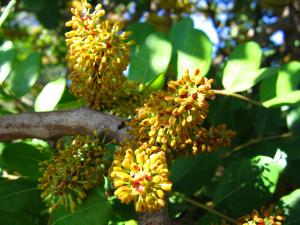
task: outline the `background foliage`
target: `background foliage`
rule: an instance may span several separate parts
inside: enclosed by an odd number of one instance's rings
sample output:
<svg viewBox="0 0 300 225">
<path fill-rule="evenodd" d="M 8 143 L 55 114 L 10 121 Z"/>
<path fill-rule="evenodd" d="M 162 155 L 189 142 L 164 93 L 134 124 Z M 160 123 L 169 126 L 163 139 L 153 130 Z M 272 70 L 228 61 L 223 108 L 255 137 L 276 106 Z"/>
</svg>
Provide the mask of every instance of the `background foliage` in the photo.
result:
<svg viewBox="0 0 300 225">
<path fill-rule="evenodd" d="M 300 168 L 299 136 L 300 128 L 300 1 L 286 0 L 260 1 L 208 0 L 198 1 L 187 11 L 178 12 L 169 8 L 161 8 L 157 1 L 130 0 L 114 1 L 102 1 L 110 19 L 124 21 L 126 29 L 132 31 L 131 39 L 137 43 L 132 47 L 130 68 L 126 73 L 129 79 L 145 84 L 156 90 L 164 88 L 167 80 L 179 78 L 188 67 L 191 72 L 200 67 L 201 74 L 215 80 L 214 89 L 222 90 L 210 104 L 208 124 L 214 125 L 224 123 L 237 132 L 230 149 L 220 149 L 214 153 L 205 153 L 193 158 L 180 157 L 171 164 L 171 179 L 173 183 L 173 191 L 170 195 L 169 212 L 172 218 L 186 224 L 219 224 L 223 219 L 213 212 L 202 209 L 209 206 L 227 216 L 234 219 L 261 207 L 273 204 L 283 209 L 287 217 L 285 224 L 298 224 L 300 220 L 300 181 L 297 173 Z M 79 5 L 76 1 L 18 0 L 20 1 L 1 1 L 2 13 L 0 20 L 0 115 L 31 111 L 46 111 L 76 108 L 82 105 L 69 93 L 65 58 L 66 50 L 64 39 L 65 28 L 64 23 L 70 18 L 69 7 Z M 49 216 L 37 189 L 38 163 L 50 157 L 51 148 L 48 143 L 40 140 L 19 140 L 0 143 L 0 166 L 1 170 L 0 199 L 0 224 L 12 225 L 41 224 L 64 225 L 135 224 L 136 216 L 131 206 L 123 206 L 108 191 L 109 183 L 90 192 L 87 199 L 72 213 L 68 213 L 61 209 L 55 211 Z M 208 23 L 213 27 L 217 41 L 213 40 L 213 33 L 204 29 Z M 89 1 L 95 5 L 98 1 Z"/>
</svg>

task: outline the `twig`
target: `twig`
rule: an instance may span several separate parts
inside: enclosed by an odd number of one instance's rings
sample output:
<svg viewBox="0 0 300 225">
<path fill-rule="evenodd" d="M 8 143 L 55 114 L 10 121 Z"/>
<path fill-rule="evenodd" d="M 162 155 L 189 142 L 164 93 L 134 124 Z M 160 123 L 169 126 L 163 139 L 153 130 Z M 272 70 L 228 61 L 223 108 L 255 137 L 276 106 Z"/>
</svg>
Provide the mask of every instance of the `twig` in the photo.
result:
<svg viewBox="0 0 300 225">
<path fill-rule="evenodd" d="M 235 152 L 239 151 L 244 148 L 263 141 L 274 140 L 274 139 L 287 138 L 292 136 L 293 135 L 292 132 L 287 132 L 282 134 L 269 136 L 256 138 L 257 139 L 253 139 L 247 142 L 237 146 L 233 149 L 233 152 Z"/>
<path fill-rule="evenodd" d="M 218 211 L 203 204 L 199 202 L 189 198 L 185 197 L 183 197 L 184 200 L 189 203 L 200 208 L 204 209 L 204 210 L 216 215 L 220 217 L 233 224 L 237 223 L 236 222 L 233 218 L 231 218 L 224 214 Z"/>
<path fill-rule="evenodd" d="M 216 94 L 228 96 L 234 97 L 248 102 L 255 105 L 259 106 L 264 107 L 263 104 L 259 102 L 249 98 L 240 94 L 235 93 L 224 90 L 211 90 Z"/>
</svg>

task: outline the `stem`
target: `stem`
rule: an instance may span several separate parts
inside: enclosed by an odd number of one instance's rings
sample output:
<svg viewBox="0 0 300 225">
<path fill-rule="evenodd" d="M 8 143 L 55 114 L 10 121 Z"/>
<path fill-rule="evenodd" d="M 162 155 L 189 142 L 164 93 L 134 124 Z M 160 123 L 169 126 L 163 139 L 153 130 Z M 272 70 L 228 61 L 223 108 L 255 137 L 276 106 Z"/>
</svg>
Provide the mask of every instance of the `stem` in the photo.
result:
<svg viewBox="0 0 300 225">
<path fill-rule="evenodd" d="M 189 203 L 193 205 L 203 209 L 222 218 L 229 222 L 233 224 L 237 223 L 236 222 L 233 218 L 231 218 L 224 214 L 218 211 L 203 204 L 192 199 L 185 197 L 184 196 L 184 200 Z"/>
<path fill-rule="evenodd" d="M 250 103 L 258 106 L 265 107 L 262 105 L 263 104 L 259 102 L 249 98 L 240 94 L 235 93 L 224 90 L 211 90 L 216 94 L 228 96 L 234 97 Z"/>
<path fill-rule="evenodd" d="M 244 148 L 263 141 L 274 140 L 274 139 L 287 138 L 292 136 L 293 135 L 292 132 L 287 132 L 289 133 L 285 133 L 277 135 L 269 136 L 265 137 L 261 137 L 254 139 L 251 140 L 243 144 L 239 145 L 234 148 L 232 153 L 239 151 Z"/>
</svg>

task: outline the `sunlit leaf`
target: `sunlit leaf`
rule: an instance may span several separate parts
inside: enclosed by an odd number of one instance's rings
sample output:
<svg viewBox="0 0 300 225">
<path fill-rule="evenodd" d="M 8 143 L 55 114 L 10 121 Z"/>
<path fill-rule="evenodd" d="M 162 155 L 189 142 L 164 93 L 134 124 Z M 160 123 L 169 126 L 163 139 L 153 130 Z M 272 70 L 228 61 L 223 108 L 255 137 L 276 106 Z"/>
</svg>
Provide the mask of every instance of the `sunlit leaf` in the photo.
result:
<svg viewBox="0 0 300 225">
<path fill-rule="evenodd" d="M 275 75 L 277 74 L 278 70 L 277 68 L 273 68 L 269 67 L 270 68 L 264 68 L 254 71 L 248 71 L 250 72 L 245 71 L 241 74 L 232 79 L 234 79 L 234 82 L 228 87 L 226 87 L 226 89 L 232 92 L 241 92 L 249 89 L 259 82 L 260 81 L 270 76 Z"/>
<path fill-rule="evenodd" d="M 293 104 L 297 102 L 299 97 L 294 95 L 298 95 L 296 91 L 300 80 L 300 62 L 294 61 L 282 66 L 278 71 L 278 75 L 272 76 L 262 81 L 259 92 L 260 99 L 266 107 L 277 106 L 288 104 Z"/>
<path fill-rule="evenodd" d="M 162 33 L 151 33 L 146 39 L 144 43 L 130 65 L 129 74 L 129 79 L 134 80 L 138 82 L 146 83 L 150 81 L 160 74 L 164 74 L 168 67 L 171 57 L 171 52 L 172 48 L 170 43 L 167 37 Z"/>
<path fill-rule="evenodd" d="M 155 31 L 155 29 L 151 24 L 147 23 L 135 22 L 137 23 L 133 23 L 128 26 L 128 30 L 132 32 L 132 33 L 129 37 L 130 40 L 134 40 L 136 43 L 137 44 L 142 45 L 149 34 L 156 32 Z"/>
<path fill-rule="evenodd" d="M 0 85 L 5 80 L 11 71 L 12 69 L 13 64 L 16 58 L 17 53 L 15 48 L 14 47 L 12 42 L 8 41 L 6 41 L 0 48 Z"/>
<path fill-rule="evenodd" d="M 229 56 L 228 60 L 223 71 L 222 83 L 225 88 L 226 89 L 233 92 L 238 91 L 244 90 L 258 82 L 261 76 L 262 78 L 268 75 L 269 72 L 273 73 L 274 72 L 266 69 L 266 68 L 262 70 L 258 71 L 261 63 L 262 55 L 262 51 L 259 45 L 255 42 L 248 42 L 237 46 L 234 50 Z"/>
<path fill-rule="evenodd" d="M 196 69 L 200 69 L 200 75 L 205 76 L 209 70 L 212 60 L 212 43 L 205 33 L 199 30 L 193 29 L 186 32 L 181 42 L 177 42 L 173 43 L 174 46 L 177 51 L 177 79 L 180 79 L 185 72 L 189 69 L 191 76 Z"/>
<path fill-rule="evenodd" d="M 150 81 L 148 85 L 147 85 L 150 90 L 160 90 L 162 89 L 165 82 L 165 78 L 164 74 L 160 74 L 151 81 Z"/>
<path fill-rule="evenodd" d="M 58 79 L 50 82 L 46 85 L 44 87 L 37 97 L 35 103 L 34 107 L 35 111 L 49 111 L 53 110 L 58 103 L 62 96 L 64 92 L 66 84 L 66 79 L 64 78 L 60 78 Z"/>
<path fill-rule="evenodd" d="M 282 95 L 279 96 L 263 102 L 263 105 L 266 107 L 279 107 L 279 106 L 295 104 L 299 102 L 300 102 L 300 90 L 296 91 L 295 91 Z"/>
<path fill-rule="evenodd" d="M 286 215 L 286 221 L 283 223 L 286 225 L 298 225 L 300 222 L 300 189 L 296 189 L 291 193 L 281 198 L 277 206 L 279 209 L 283 209 L 284 213 L 285 217 Z"/>
</svg>

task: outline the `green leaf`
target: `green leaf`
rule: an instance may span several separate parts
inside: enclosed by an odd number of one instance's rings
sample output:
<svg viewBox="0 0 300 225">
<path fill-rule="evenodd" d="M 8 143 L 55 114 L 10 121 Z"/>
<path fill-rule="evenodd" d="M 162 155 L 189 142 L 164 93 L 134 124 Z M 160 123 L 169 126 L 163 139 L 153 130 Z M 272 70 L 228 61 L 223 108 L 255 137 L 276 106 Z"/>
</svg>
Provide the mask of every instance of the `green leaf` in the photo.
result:
<svg viewBox="0 0 300 225">
<path fill-rule="evenodd" d="M 207 154 L 200 154 L 196 157 L 192 157 L 188 158 L 182 156 L 176 159 L 174 163 L 172 163 L 171 168 L 171 174 L 170 179 L 173 183 L 173 189 L 187 194 L 191 194 L 199 190 L 206 183 L 204 182 L 209 182 L 221 160 L 218 153 L 211 153 Z M 193 181 L 192 184 L 189 182 Z"/>
<path fill-rule="evenodd" d="M 82 204 L 78 205 L 73 213 L 65 211 L 63 207 L 61 207 L 53 212 L 52 217 L 52 225 L 107 225 L 111 215 L 111 206 L 104 194 L 99 187 L 96 189 L 92 190 Z"/>
<path fill-rule="evenodd" d="M 160 74 L 164 74 L 168 67 L 170 61 L 172 48 L 170 43 L 166 36 L 162 33 L 153 33 L 148 36 L 145 41 L 138 53 L 134 57 L 130 66 L 128 78 L 135 81 L 139 82 L 146 83 L 150 81 Z"/>
<path fill-rule="evenodd" d="M 28 215 L 21 212 L 14 212 L 4 211 L 0 210 L 0 224 L 11 225 L 34 225 L 36 224 L 36 220 L 32 215 Z"/>
<path fill-rule="evenodd" d="M 261 207 L 271 199 L 276 187 L 278 181 L 279 175 L 283 169 L 280 161 L 276 161 L 269 157 L 263 156 L 258 156 L 248 160 L 236 161 L 231 163 L 228 167 L 225 175 L 217 186 L 214 195 L 214 202 L 221 208 L 229 211 L 230 215 L 237 216 L 245 214 L 253 209 Z"/>
<path fill-rule="evenodd" d="M 173 46 L 176 48 L 180 46 L 186 35 L 186 34 L 192 30 L 194 26 L 193 21 L 191 18 L 185 18 L 181 20 L 173 25 L 170 32 L 170 38 Z"/>
<path fill-rule="evenodd" d="M 261 69 L 254 71 L 246 72 L 248 71 L 243 72 L 243 74 L 241 75 L 236 77 L 230 87 L 226 88 L 232 92 L 241 92 L 249 89 L 259 82 L 260 81 L 270 76 L 275 75 L 277 74 L 278 70 L 277 68 L 261 68 Z"/>
<path fill-rule="evenodd" d="M 290 110 L 287 115 L 287 125 L 290 130 L 294 133 L 296 134 L 300 134 L 300 105 L 299 105 L 295 108 Z"/>
<path fill-rule="evenodd" d="M 265 103 L 266 102 L 270 101 L 272 104 L 284 104 L 284 98 L 289 97 L 288 93 L 289 94 L 296 90 L 300 81 L 300 62 L 296 62 L 294 61 L 282 66 L 278 71 L 278 75 L 272 76 L 262 81 L 259 92 L 261 102 Z M 292 104 L 296 101 L 292 96 L 291 100 L 287 98 L 287 104 Z M 273 106 L 269 103 L 266 103 L 268 107 Z M 278 103 L 279 100 L 283 103 Z M 274 103 L 273 102 L 274 99 Z"/>
<path fill-rule="evenodd" d="M 54 109 L 58 103 L 62 96 L 64 92 L 66 84 L 66 79 L 64 78 L 60 78 L 58 79 L 50 82 L 45 86 L 44 87 L 37 97 L 35 103 L 34 107 L 35 111 L 50 111 Z"/>
<path fill-rule="evenodd" d="M 17 212 L 21 212 L 25 214 L 34 213 L 39 213 L 45 209 L 42 201 L 40 195 L 41 194 L 39 190 L 37 190 L 37 183 L 33 181 L 26 179 L 20 178 L 16 180 L 1 179 L 0 184 L 0 211 Z"/>
<path fill-rule="evenodd" d="M 3 82 L 7 77 L 10 73 L 12 69 L 12 66 L 16 58 L 17 53 L 15 48 L 14 47 L 12 42 L 10 41 L 5 41 L 0 48 L 0 84 L 4 83 Z"/>
<path fill-rule="evenodd" d="M 165 78 L 164 74 L 160 74 L 147 84 L 147 85 L 149 89 L 154 91 L 156 90 L 160 90 L 162 89 L 165 82 Z"/>
<path fill-rule="evenodd" d="M 284 210 L 284 214 L 286 217 L 286 221 L 284 221 L 284 224 L 287 225 L 298 225 L 300 222 L 300 189 L 296 189 L 291 193 L 290 194 L 283 197 L 282 197 L 277 205 L 277 207 Z"/>
<path fill-rule="evenodd" d="M 193 29 L 184 35 L 184 37 L 181 42 L 175 43 L 174 42 L 174 46 L 177 51 L 177 79 L 180 79 L 184 73 L 189 70 L 192 75 L 196 69 L 200 69 L 201 76 L 205 76 L 209 71 L 212 60 L 212 43 L 203 31 Z"/>
<path fill-rule="evenodd" d="M 266 76 L 270 73 L 273 73 L 273 71 L 266 70 L 266 67 L 264 70 L 258 71 L 261 63 L 262 55 L 262 51 L 259 45 L 255 42 L 247 42 L 247 43 L 239 45 L 234 50 L 230 55 L 228 60 L 224 68 L 223 73 L 222 83 L 226 90 L 228 90 L 232 92 L 237 91 L 244 90 L 250 86 L 255 84 L 257 78 L 259 81 L 259 76 Z"/>
<path fill-rule="evenodd" d="M 10 77 L 11 78 L 9 81 L 10 88 L 18 98 L 26 94 L 35 83 L 37 80 L 39 76 L 41 68 L 41 56 L 38 52 L 33 52 L 23 61 L 18 64 L 15 69 L 12 73 Z"/>
<path fill-rule="evenodd" d="M 134 40 L 136 43 L 137 44 L 142 45 L 149 34 L 156 32 L 155 31 L 155 29 L 151 24 L 147 23 L 146 23 L 137 22 L 133 23 L 128 26 L 128 30 L 132 32 L 132 33 L 129 37 L 130 40 Z"/>
<path fill-rule="evenodd" d="M 5 169 L 12 172 L 16 172 L 20 173 L 22 176 L 27 176 L 31 178 L 32 179 L 37 179 L 42 175 L 39 171 L 39 165 L 38 167 L 39 162 L 43 161 L 47 159 L 47 155 L 42 153 L 37 149 L 31 145 L 23 143 L 12 143 L 14 144 L 7 145 L 4 149 L 2 153 L 2 158 L 4 165 L 3 165 Z"/>
<path fill-rule="evenodd" d="M 295 104 L 299 102 L 300 102 L 300 90 L 296 91 L 295 91 L 276 97 L 271 99 L 263 102 L 263 105 L 266 107 L 279 107 L 285 105 L 290 105 Z"/>
<path fill-rule="evenodd" d="M 12 11 L 14 11 L 15 6 L 17 2 L 16 0 L 11 0 L 5 8 L 1 14 L 0 19 L 0 28 L 8 16 Z"/>
<path fill-rule="evenodd" d="M 279 71 L 276 88 L 276 96 L 282 96 L 291 92 L 292 92 L 297 89 L 300 79 L 300 62 L 294 61 L 284 65 L 283 65 Z"/>
</svg>

